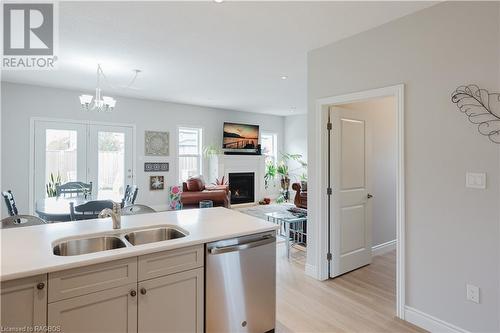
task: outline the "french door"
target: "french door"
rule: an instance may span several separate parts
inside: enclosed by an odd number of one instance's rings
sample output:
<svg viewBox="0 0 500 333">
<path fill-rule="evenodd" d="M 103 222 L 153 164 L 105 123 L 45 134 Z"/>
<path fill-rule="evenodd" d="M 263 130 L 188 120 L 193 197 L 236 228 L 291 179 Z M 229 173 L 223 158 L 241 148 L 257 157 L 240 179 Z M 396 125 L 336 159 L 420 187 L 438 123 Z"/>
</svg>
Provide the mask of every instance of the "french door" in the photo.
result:
<svg viewBox="0 0 500 333">
<path fill-rule="evenodd" d="M 132 185 L 134 181 L 133 126 L 121 126 L 105 125 L 66 121 L 55 121 L 35 120 L 34 125 L 34 171 L 33 192 L 35 201 L 47 196 L 47 185 L 50 185 L 52 179 L 60 178 L 61 184 L 70 181 L 93 182 L 92 196 L 96 198 L 117 199 L 122 196 L 126 185 Z"/>
<path fill-rule="evenodd" d="M 122 196 L 126 185 L 132 185 L 133 181 L 133 150 L 132 143 L 133 131 L 131 127 L 100 125 L 89 125 L 89 142 L 87 164 L 88 169 L 87 180 L 92 182 L 98 196 L 102 198 L 118 198 Z"/>
</svg>

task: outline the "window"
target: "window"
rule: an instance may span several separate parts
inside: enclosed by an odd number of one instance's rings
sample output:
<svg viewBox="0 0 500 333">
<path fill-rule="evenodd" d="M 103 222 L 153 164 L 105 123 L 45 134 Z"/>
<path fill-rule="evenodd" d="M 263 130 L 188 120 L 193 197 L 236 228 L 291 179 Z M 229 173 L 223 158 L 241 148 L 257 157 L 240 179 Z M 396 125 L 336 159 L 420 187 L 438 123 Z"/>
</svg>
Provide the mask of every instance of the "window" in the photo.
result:
<svg viewBox="0 0 500 333">
<path fill-rule="evenodd" d="M 272 163 L 276 164 L 277 162 L 277 134 L 273 133 L 262 133 L 261 138 L 262 153 L 266 156 L 266 163 L 272 162 Z"/>
<path fill-rule="evenodd" d="M 195 128 L 179 127 L 178 146 L 179 174 L 179 179 L 181 182 L 186 180 L 190 177 L 202 174 L 202 128 Z"/>
</svg>

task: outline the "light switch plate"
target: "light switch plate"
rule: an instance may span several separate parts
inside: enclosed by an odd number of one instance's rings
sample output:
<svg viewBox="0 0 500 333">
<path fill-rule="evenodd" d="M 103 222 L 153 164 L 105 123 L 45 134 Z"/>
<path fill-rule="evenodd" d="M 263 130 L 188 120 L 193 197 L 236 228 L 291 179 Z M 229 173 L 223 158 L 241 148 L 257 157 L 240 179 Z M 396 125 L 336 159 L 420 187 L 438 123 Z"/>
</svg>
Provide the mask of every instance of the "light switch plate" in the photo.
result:
<svg viewBox="0 0 500 333">
<path fill-rule="evenodd" d="M 466 175 L 466 188 L 482 189 L 486 189 L 486 174 L 484 173 L 475 173 L 467 172 Z"/>
<path fill-rule="evenodd" d="M 466 296 L 467 300 L 478 304 L 480 303 L 480 291 L 479 287 L 470 284 L 466 284 Z"/>
</svg>

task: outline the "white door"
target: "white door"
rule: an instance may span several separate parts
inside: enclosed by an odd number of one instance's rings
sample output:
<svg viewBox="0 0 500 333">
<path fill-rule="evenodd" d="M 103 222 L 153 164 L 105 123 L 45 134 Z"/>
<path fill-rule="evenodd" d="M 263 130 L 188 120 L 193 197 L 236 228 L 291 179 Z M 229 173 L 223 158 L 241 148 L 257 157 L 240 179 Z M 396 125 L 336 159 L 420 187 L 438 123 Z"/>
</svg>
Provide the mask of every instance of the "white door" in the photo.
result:
<svg viewBox="0 0 500 333">
<path fill-rule="evenodd" d="M 86 165 L 87 155 L 87 126 L 81 123 L 46 121 L 36 121 L 34 124 L 34 174 L 33 191 L 35 200 L 46 197 L 46 186 L 50 180 L 51 174 L 55 177 L 60 176 L 62 184 L 69 181 L 86 181 L 87 177 L 87 169 Z"/>
<path fill-rule="evenodd" d="M 332 255 L 331 268 L 331 277 L 335 277 L 350 271 L 371 263 L 372 252 L 371 221 L 371 203 L 369 191 L 370 184 L 369 171 L 371 148 L 369 124 L 359 113 L 354 114 L 349 110 L 339 107 L 331 107 L 330 114 L 332 123 L 331 144 L 331 183 L 332 187 L 331 208 L 331 250 Z"/>
<path fill-rule="evenodd" d="M 134 181 L 134 167 L 133 146 L 134 130 L 132 126 L 98 125 L 75 121 L 56 121 L 34 120 L 34 147 L 33 202 L 39 199 L 47 197 L 47 185 L 50 181 L 51 174 L 55 177 L 60 176 L 60 183 L 71 181 L 93 182 L 93 197 L 100 199 L 111 199 L 119 202 L 123 195 L 126 185 L 132 185 Z"/>
<path fill-rule="evenodd" d="M 120 126 L 98 125 L 89 125 L 88 171 L 88 181 L 92 181 L 93 185 L 93 197 L 112 199 L 116 201 L 123 197 L 124 191 L 127 185 L 132 185 L 134 172 L 133 167 L 133 131 L 132 127 Z"/>
</svg>

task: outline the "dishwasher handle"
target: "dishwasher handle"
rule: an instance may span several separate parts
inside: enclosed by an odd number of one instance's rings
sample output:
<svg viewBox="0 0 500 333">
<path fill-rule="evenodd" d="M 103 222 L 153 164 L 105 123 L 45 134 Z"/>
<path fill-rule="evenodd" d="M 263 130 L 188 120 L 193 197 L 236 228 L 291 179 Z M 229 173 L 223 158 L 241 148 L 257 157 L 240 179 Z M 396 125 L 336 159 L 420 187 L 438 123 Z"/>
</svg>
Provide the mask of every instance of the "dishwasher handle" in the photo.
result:
<svg viewBox="0 0 500 333">
<path fill-rule="evenodd" d="M 210 249 L 209 248 L 209 253 L 213 255 L 226 253 L 239 251 L 248 249 L 268 244 L 272 243 L 276 241 L 276 238 L 273 236 L 267 236 L 259 240 L 253 241 L 246 243 L 228 246 L 222 247 L 214 247 Z"/>
</svg>

